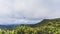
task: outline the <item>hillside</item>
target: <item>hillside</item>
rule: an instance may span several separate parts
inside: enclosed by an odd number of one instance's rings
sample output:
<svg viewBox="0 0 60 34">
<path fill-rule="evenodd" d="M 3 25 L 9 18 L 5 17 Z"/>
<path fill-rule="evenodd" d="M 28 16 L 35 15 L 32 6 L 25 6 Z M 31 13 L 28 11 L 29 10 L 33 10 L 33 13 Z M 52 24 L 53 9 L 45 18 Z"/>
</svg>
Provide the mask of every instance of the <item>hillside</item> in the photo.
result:
<svg viewBox="0 0 60 34">
<path fill-rule="evenodd" d="M 42 22 L 39 22 L 40 23 L 34 24 L 32 25 L 31 23 L 30 25 L 23 25 L 23 26 L 21 25 L 21 26 L 16 26 L 21 28 L 24 29 L 23 32 L 24 30 L 27 30 L 27 31 L 29 30 L 30 31 L 30 28 L 32 28 L 33 32 L 35 32 L 35 34 L 60 34 L 60 18 L 57 19 L 45 19 Z M 30 32 L 31 34 L 32 32 Z M 28 28 L 26 29 L 26 28 Z M 18 28 L 19 29 L 19 28 Z M 28 29 L 28 30 L 27 30 Z M 36 32 L 35 32 L 36 31 Z"/>
<path fill-rule="evenodd" d="M 60 34 L 60 18 L 56 19 L 44 19 L 43 21 L 36 24 L 27 24 L 23 25 L 25 24 L 14 26 L 8 27 L 4 27 L 8 29 L 4 30 L 3 31 L 4 28 L 0 30 L 0 34 L 4 34 L 2 33 L 7 34 Z M 15 28 L 12 28 L 13 27 Z"/>
</svg>

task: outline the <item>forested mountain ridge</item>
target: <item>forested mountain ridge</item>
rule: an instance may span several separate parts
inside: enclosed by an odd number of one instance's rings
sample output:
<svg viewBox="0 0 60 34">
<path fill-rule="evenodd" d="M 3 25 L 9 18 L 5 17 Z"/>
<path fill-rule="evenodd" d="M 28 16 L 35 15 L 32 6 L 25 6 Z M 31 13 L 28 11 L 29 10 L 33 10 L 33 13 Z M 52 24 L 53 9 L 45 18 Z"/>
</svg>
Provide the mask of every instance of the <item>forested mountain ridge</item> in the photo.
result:
<svg viewBox="0 0 60 34">
<path fill-rule="evenodd" d="M 29 33 L 34 33 L 35 32 L 35 34 L 60 34 L 60 18 L 57 19 L 44 19 L 43 21 L 36 24 L 24 25 L 23 26 L 21 25 L 21 26 L 17 26 L 20 27 L 20 28 L 25 29 L 23 31 L 26 30 L 27 32 L 28 30 L 30 31 L 31 30 L 30 28 L 32 28 L 33 31 Z M 29 29 L 27 30 L 27 29 Z M 19 28 L 18 29 L 19 29 Z M 35 31 L 36 31 L 36 32 Z"/>
<path fill-rule="evenodd" d="M 60 18 L 56 19 L 45 19 L 42 21 L 36 24 L 24 24 L 13 26 L 13 24 L 10 28 L 10 26 L 5 28 L 8 28 L 4 30 L 4 28 L 2 29 L 0 29 L 0 34 L 4 34 L 2 33 L 7 34 L 60 34 Z M 12 29 L 12 27 L 13 27 L 13 28 Z"/>
</svg>

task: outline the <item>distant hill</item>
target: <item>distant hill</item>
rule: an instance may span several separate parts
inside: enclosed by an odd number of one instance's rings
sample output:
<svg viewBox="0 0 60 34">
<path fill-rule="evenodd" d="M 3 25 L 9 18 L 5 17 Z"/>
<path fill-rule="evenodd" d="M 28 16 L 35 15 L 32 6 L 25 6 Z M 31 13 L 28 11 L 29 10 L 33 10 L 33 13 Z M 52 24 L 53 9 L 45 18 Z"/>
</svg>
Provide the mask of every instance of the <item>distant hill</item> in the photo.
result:
<svg viewBox="0 0 60 34">
<path fill-rule="evenodd" d="M 44 26 L 53 25 L 60 24 L 60 18 L 56 18 L 58 19 L 45 19 L 42 21 L 38 23 L 34 24 L 25 24 L 27 26 L 36 27 L 40 26 Z M 23 25 L 24 25 L 24 24 L 20 24 Z"/>
<path fill-rule="evenodd" d="M 51 25 L 56 24 L 60 24 L 60 18 L 56 18 L 58 19 L 45 19 L 42 21 L 34 25 L 39 25 L 43 26 L 44 25 Z"/>
<path fill-rule="evenodd" d="M 28 28 L 30 30 L 27 32 L 30 32 L 31 27 L 34 33 L 36 31 L 37 34 L 60 34 L 60 18 L 57 19 L 45 19 L 42 21 L 36 24 L 27 24 L 23 25 L 25 24 L 18 26 L 17 27 L 18 30 L 20 27 L 20 31 L 21 29 L 24 30 L 20 32 L 22 32 L 26 30 L 26 32 Z"/>
<path fill-rule="evenodd" d="M 22 24 L 18 25 L 20 24 L 16 25 L 17 24 L 13 25 L 0 25 L 0 28 L 12 28 L 18 26 L 28 26 L 33 27 L 44 26 L 53 25 L 60 24 L 60 18 L 56 18 L 58 19 L 45 19 L 42 21 L 38 23 L 34 24 Z"/>
</svg>

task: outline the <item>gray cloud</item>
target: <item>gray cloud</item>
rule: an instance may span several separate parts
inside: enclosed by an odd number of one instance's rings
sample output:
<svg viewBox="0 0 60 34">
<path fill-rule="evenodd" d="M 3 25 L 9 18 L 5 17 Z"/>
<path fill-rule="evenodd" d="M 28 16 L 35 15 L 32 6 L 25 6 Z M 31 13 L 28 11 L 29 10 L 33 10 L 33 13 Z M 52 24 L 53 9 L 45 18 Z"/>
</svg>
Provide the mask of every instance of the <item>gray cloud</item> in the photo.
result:
<svg viewBox="0 0 60 34">
<path fill-rule="evenodd" d="M 56 4 L 58 4 L 58 1 L 55 0 L 49 0 L 49 1 L 48 0 L 45 1 L 45 0 L 25 0 L 25 1 L 22 1 L 21 2 L 18 0 L 17 2 L 15 2 L 17 4 L 15 5 L 15 11 L 14 12 L 16 11 L 17 14 L 19 13 L 19 15 L 23 17 L 24 16 L 28 18 L 34 18 L 35 19 L 35 18 L 43 18 L 47 16 L 47 17 L 50 16 L 50 14 L 53 14 L 54 13 L 55 14 L 57 6 Z M 16 5 L 18 5 L 16 6 Z M 16 15 L 14 14 L 14 15 Z M 22 16 L 22 15 L 24 15 Z M 18 1 L 19 1 L 19 2 Z M 20 3 L 21 3 L 21 4 Z M 21 14 L 21 15 L 20 14 Z M 20 17 L 21 18 L 21 17 Z M 50 18 L 50 17 L 49 18 Z"/>
<path fill-rule="evenodd" d="M 59 8 L 60 4 L 60 0 L 0 0 L 0 20 L 1 24 L 6 23 L 7 24 L 11 24 L 13 21 L 13 25 L 15 22 L 15 24 L 20 23 L 29 23 L 27 22 L 31 23 L 32 21 L 32 23 L 37 22 L 39 22 L 40 19 L 40 21 L 44 19 L 48 19 L 49 17 L 49 19 L 56 18 L 60 18 L 60 6 Z"/>
</svg>

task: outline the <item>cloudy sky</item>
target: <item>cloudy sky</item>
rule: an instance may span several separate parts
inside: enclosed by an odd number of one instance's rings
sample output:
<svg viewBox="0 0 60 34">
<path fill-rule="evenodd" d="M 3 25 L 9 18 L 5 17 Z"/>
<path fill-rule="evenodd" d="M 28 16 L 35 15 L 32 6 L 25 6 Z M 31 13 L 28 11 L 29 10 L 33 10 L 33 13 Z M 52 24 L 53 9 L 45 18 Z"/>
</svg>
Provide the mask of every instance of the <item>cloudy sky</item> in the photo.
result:
<svg viewBox="0 0 60 34">
<path fill-rule="evenodd" d="M 60 18 L 60 0 L 0 0 L 0 24 L 34 24 L 38 22 L 43 20 L 44 19 L 49 19 Z"/>
</svg>

